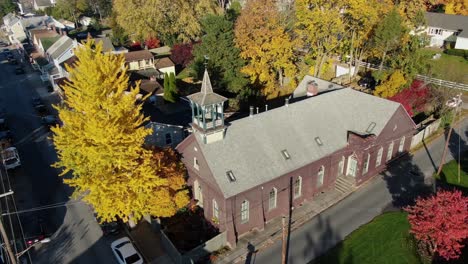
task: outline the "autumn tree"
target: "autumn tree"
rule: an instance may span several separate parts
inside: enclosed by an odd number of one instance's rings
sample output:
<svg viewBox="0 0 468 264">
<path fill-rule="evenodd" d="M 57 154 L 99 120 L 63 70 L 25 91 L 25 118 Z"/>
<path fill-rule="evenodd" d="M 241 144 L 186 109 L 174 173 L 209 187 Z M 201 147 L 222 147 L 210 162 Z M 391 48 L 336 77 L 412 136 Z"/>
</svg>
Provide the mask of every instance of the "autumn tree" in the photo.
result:
<svg viewBox="0 0 468 264">
<path fill-rule="evenodd" d="M 238 18 L 235 27 L 235 44 L 240 50 L 240 57 L 247 61 L 247 65 L 244 66 L 241 71 L 250 77 L 251 83 L 263 86 L 263 93 L 267 96 L 271 97 L 283 93 L 289 92 L 289 87 L 286 87 L 285 77 L 288 77 L 292 82 L 288 83 L 290 87 L 295 86 L 294 78 L 297 72 L 294 63 L 294 52 L 295 44 L 291 37 L 280 22 L 280 16 L 275 0 L 252 0 L 248 2 Z"/>
<path fill-rule="evenodd" d="M 428 102 L 431 100 L 432 96 L 431 91 L 429 85 L 419 80 L 415 80 L 409 87 L 404 89 L 395 95 L 387 99 L 397 102 L 402 104 L 402 105 L 410 116 L 413 117 L 415 113 L 423 112 Z"/>
<path fill-rule="evenodd" d="M 155 162 L 154 155 L 162 155 L 143 147 L 146 137 L 152 133 L 151 129 L 144 128 L 143 124 L 147 119 L 141 113 L 142 103 L 136 99 L 139 92 L 139 84 L 129 88 L 127 69 L 123 67 L 124 63 L 123 55 L 102 54 L 102 44 L 89 40 L 75 51 L 77 61 L 74 68 L 66 67 L 70 74 L 70 81 L 62 86 L 65 96 L 64 103 L 55 107 L 64 126 L 52 128 L 54 144 L 58 154 L 58 160 L 54 166 L 62 170 L 62 175 L 66 184 L 74 188 L 73 197 L 89 203 L 103 221 L 114 221 L 116 216 L 128 221 L 130 217 L 136 220 L 147 214 L 159 217 L 168 217 L 184 206 L 188 200 L 180 175 L 164 174 L 165 168 L 159 167 L 168 163 Z"/>
<path fill-rule="evenodd" d="M 301 41 L 303 49 L 308 50 L 307 59 L 313 60 L 313 76 L 320 77 L 322 66 L 333 53 L 342 43 L 342 38 L 346 31 L 344 20 L 345 17 L 340 13 L 346 8 L 346 3 L 341 0 L 295 0 L 296 20 L 295 31 Z"/>
<path fill-rule="evenodd" d="M 86 0 L 57 0 L 57 1 L 53 9 L 53 14 L 61 18 L 71 20 L 76 24 L 74 25 L 78 25 L 78 20 L 79 16 L 89 9 L 88 1 Z"/>
<path fill-rule="evenodd" d="M 394 1 L 398 3 L 397 5 L 398 11 L 405 25 L 409 27 L 413 27 L 420 23 L 421 15 L 426 11 L 427 7 L 433 5 L 437 0 L 406 0 L 404 1 Z"/>
<path fill-rule="evenodd" d="M 200 22 L 203 16 L 219 12 L 216 2 L 209 0 L 142 0 L 138 1 L 118 0 L 114 0 L 113 6 L 117 16 L 117 21 L 122 28 L 129 34 L 134 34 L 135 40 L 142 40 L 148 36 L 154 36 L 160 39 L 166 44 L 171 45 L 177 42 L 189 42 L 200 36 L 201 30 L 201 26 Z"/>
<path fill-rule="evenodd" d="M 14 4 L 12 0 L 0 0 L 0 16 L 3 17 L 9 13 L 13 12 L 17 9 L 15 4 Z"/>
<path fill-rule="evenodd" d="M 468 16 L 468 1 L 464 0 L 444 0 L 445 8 L 445 13 L 448 14 L 452 14 L 463 15 Z"/>
<path fill-rule="evenodd" d="M 181 43 L 173 46 L 171 50 L 171 55 L 170 57 L 173 62 L 178 66 L 180 66 L 184 68 L 186 67 L 192 62 L 193 58 L 193 48 L 194 48 L 192 43 L 188 43 L 184 44 L 185 43 Z"/>
<path fill-rule="evenodd" d="M 457 190 L 451 191 L 439 190 L 436 194 L 430 197 L 417 199 L 415 205 L 404 208 L 408 213 L 408 219 L 411 227 L 410 231 L 421 244 L 422 248 L 429 256 L 433 257 L 437 255 L 447 260 L 459 258 L 461 251 L 465 244 L 468 238 L 468 197 L 463 196 L 462 192 Z"/>
<path fill-rule="evenodd" d="M 384 98 L 392 97 L 393 96 L 400 92 L 401 90 L 407 82 L 403 73 L 401 70 L 396 70 L 392 73 L 379 84 L 376 88 L 374 92 L 374 95 Z"/>
<path fill-rule="evenodd" d="M 374 42 L 374 46 L 381 54 L 380 70 L 382 70 L 388 53 L 389 52 L 399 47 L 401 39 L 405 33 L 406 29 L 403 23 L 402 19 L 397 10 L 393 9 L 390 13 L 388 13 L 378 25 L 375 30 L 373 41 Z"/>
<path fill-rule="evenodd" d="M 201 43 L 196 45 L 193 51 L 194 61 L 190 66 L 197 74 L 197 76 L 200 80 L 205 68 L 205 61 L 209 69 L 211 80 L 214 86 L 235 93 L 241 92 L 248 82 L 248 80 L 245 75 L 240 72 L 242 67 L 245 65 L 245 61 L 239 56 L 240 50 L 234 44 L 233 22 L 229 21 L 225 16 L 208 15 L 202 22 L 204 35 L 201 40 Z"/>
</svg>

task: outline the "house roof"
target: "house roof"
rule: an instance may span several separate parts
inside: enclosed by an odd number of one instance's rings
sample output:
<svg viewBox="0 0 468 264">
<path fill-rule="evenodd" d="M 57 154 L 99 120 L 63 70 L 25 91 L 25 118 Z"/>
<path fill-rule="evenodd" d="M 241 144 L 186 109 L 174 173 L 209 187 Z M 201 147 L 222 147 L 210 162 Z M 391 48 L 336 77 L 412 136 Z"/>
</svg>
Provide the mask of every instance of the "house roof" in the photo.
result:
<svg viewBox="0 0 468 264">
<path fill-rule="evenodd" d="M 204 76 L 202 82 L 201 91 L 197 93 L 189 95 L 186 97 L 188 98 L 195 103 L 201 106 L 211 105 L 213 104 L 223 102 L 228 100 L 224 97 L 213 92 L 213 90 L 209 76 L 207 71 L 205 68 Z"/>
<path fill-rule="evenodd" d="M 298 85 L 296 89 L 294 90 L 293 94 L 293 98 L 296 98 L 306 96 L 307 92 L 307 87 L 310 82 L 314 82 L 317 84 L 318 90 L 319 93 L 343 88 L 343 86 L 323 80 L 309 75 L 306 75 Z"/>
<path fill-rule="evenodd" d="M 126 62 L 138 61 L 148 59 L 154 58 L 153 57 L 152 53 L 147 50 L 141 50 L 139 51 L 134 51 L 126 53 L 124 55 Z"/>
<path fill-rule="evenodd" d="M 75 64 L 78 60 L 78 59 L 75 55 L 73 56 L 61 63 L 60 64 L 61 67 L 65 69 L 66 68 L 65 65 L 67 65 L 72 68 L 73 68 L 77 65 Z"/>
<path fill-rule="evenodd" d="M 141 80 L 140 86 L 140 90 L 146 93 L 157 94 L 162 94 L 164 91 L 163 87 L 161 85 L 158 81 L 154 80 L 150 80 L 145 79 Z"/>
<path fill-rule="evenodd" d="M 166 57 L 165 57 L 163 58 L 155 59 L 155 67 L 158 69 L 164 68 L 176 66 L 175 65 L 170 58 Z"/>
<path fill-rule="evenodd" d="M 39 39 L 43 38 L 52 37 L 58 36 L 58 35 L 54 30 L 46 29 L 32 29 L 31 28 L 30 33 L 33 38 Z"/>
<path fill-rule="evenodd" d="M 204 144 L 200 134 L 196 133 L 191 135 L 196 139 L 214 177 L 224 196 L 228 198 L 302 167 L 345 147 L 347 143 L 347 136 L 349 131 L 366 134 L 370 124 L 375 123 L 371 133 L 378 136 L 399 107 L 399 103 L 394 102 L 356 91 L 350 88 L 344 88 L 315 96 L 281 107 L 231 122 L 226 130 L 224 139 L 213 143 Z M 231 170 L 237 181 L 230 182 L 226 174 Z M 282 154 L 282 150 L 286 150 L 291 158 L 285 159 Z M 323 144 L 319 146 L 314 137 L 319 137 Z"/>
<path fill-rule="evenodd" d="M 107 37 L 102 37 L 100 38 L 94 38 L 96 44 L 101 43 L 102 43 L 102 47 L 104 52 L 110 52 L 115 50 L 115 47 L 113 45 L 111 40 Z"/>
<path fill-rule="evenodd" d="M 148 68 L 148 69 L 133 71 L 130 72 L 130 81 L 134 81 L 144 79 L 148 79 L 154 77 L 158 78 L 157 77 L 161 74 L 157 69 L 152 68 Z"/>
<path fill-rule="evenodd" d="M 40 38 L 40 40 L 42 44 L 43 49 L 46 51 L 55 43 L 59 40 L 61 36 L 59 35 L 55 35 L 57 36 L 50 37 L 46 37 Z"/>
<path fill-rule="evenodd" d="M 52 6 L 52 4 L 50 0 L 34 0 L 37 6 L 40 7 L 47 7 Z"/>
<path fill-rule="evenodd" d="M 52 44 L 47 51 L 47 53 L 53 58 L 51 59 L 56 59 L 68 50 L 72 48 L 73 46 L 73 40 L 67 36 L 61 36 L 56 42 Z"/>
<path fill-rule="evenodd" d="M 455 15 L 439 13 L 427 12 L 425 14 L 426 21 L 428 26 L 432 27 L 436 27 L 444 29 L 457 31 L 462 30 L 459 36 L 464 37 L 468 37 L 468 16 L 460 15 Z"/>
</svg>

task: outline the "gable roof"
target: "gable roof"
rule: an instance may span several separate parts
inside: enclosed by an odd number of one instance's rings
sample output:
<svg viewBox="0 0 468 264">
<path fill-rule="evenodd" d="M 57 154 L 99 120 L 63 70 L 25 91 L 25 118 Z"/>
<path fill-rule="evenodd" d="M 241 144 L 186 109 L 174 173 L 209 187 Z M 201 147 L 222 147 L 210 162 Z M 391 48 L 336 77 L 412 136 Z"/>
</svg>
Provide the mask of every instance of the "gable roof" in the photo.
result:
<svg viewBox="0 0 468 264">
<path fill-rule="evenodd" d="M 46 29 L 32 29 L 31 28 L 30 33 L 33 39 L 34 38 L 39 39 L 43 38 L 52 37 L 58 36 L 58 35 L 54 30 Z"/>
<path fill-rule="evenodd" d="M 305 75 L 301 82 L 299 83 L 297 87 L 294 91 L 293 94 L 293 98 L 297 98 L 302 97 L 307 95 L 307 86 L 310 82 L 314 82 L 317 84 L 318 90 L 319 93 L 332 90 L 344 88 L 344 87 L 338 84 L 332 83 L 309 75 Z"/>
<path fill-rule="evenodd" d="M 61 56 L 65 52 L 73 47 L 73 40 L 67 36 L 61 36 L 60 38 L 47 49 L 47 53 L 49 54 L 52 59 L 56 59 Z"/>
<path fill-rule="evenodd" d="M 460 15 L 455 15 L 440 13 L 426 12 L 425 15 L 427 26 L 434 27 L 442 28 L 444 29 L 456 31 L 460 30 L 462 31 L 460 35 L 468 36 L 468 16 Z"/>
<path fill-rule="evenodd" d="M 193 94 L 187 96 L 190 100 L 201 106 L 210 105 L 220 102 L 224 102 L 228 99 L 224 97 L 213 92 L 213 90 L 209 76 L 208 72 L 205 68 L 204 76 L 202 82 L 201 91 L 197 93 Z"/>
<path fill-rule="evenodd" d="M 124 55 L 126 62 L 138 61 L 142 60 L 149 59 L 153 58 L 153 54 L 147 50 L 142 50 L 138 51 L 134 51 L 126 53 L 124 53 Z"/>
<path fill-rule="evenodd" d="M 155 59 L 155 67 L 158 69 L 170 67 L 175 66 L 175 65 L 170 58 L 166 57 L 163 58 Z"/>
<path fill-rule="evenodd" d="M 103 38 L 94 38 L 96 46 L 98 43 L 102 43 L 102 47 L 104 52 L 110 52 L 115 51 L 115 47 L 114 47 L 110 38 L 106 37 L 101 37 Z"/>
<path fill-rule="evenodd" d="M 34 0 L 37 6 L 40 7 L 47 7 L 52 6 L 51 0 Z"/>
<path fill-rule="evenodd" d="M 205 145 L 199 133 L 193 133 L 190 137 L 195 137 L 214 177 L 223 194 L 227 198 L 243 192 L 253 187 L 270 181 L 280 176 L 302 167 L 345 147 L 347 143 L 347 137 L 349 130 L 365 134 L 371 123 L 375 123 L 372 133 L 378 136 L 399 107 L 399 103 L 394 102 L 356 91 L 350 88 L 344 88 L 319 95 L 278 108 L 234 121 L 227 128 L 224 139 Z M 230 182 L 226 175 L 227 171 L 232 171 L 236 178 L 236 182 Z M 287 150 L 290 156 L 286 161 L 282 154 L 282 150 Z M 319 137 L 323 144 L 319 146 L 313 138 Z"/>
</svg>

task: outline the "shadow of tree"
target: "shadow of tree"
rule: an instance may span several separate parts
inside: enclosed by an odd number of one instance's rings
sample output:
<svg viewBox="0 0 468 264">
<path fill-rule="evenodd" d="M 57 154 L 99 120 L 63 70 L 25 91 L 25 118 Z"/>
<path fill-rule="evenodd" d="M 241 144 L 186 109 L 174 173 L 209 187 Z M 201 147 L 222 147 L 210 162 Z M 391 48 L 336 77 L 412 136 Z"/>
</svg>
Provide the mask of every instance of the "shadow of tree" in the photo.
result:
<svg viewBox="0 0 468 264">
<path fill-rule="evenodd" d="M 425 181 L 424 175 L 417 165 L 413 161 L 413 157 L 409 154 L 407 154 L 389 164 L 388 168 L 383 174 L 383 179 L 385 180 L 388 190 L 392 196 L 392 201 L 393 209 L 401 208 L 405 206 L 414 204 L 415 199 L 420 196 L 426 196 L 432 193 L 432 179 L 426 179 Z"/>
</svg>

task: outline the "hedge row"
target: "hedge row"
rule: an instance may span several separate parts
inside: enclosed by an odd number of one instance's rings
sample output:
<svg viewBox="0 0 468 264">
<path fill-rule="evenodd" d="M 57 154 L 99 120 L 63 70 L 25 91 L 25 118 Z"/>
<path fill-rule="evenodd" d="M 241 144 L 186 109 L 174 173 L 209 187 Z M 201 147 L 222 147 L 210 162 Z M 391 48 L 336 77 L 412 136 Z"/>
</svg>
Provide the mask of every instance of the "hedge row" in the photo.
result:
<svg viewBox="0 0 468 264">
<path fill-rule="evenodd" d="M 468 50 L 458 49 L 448 49 L 444 51 L 446 54 L 451 55 L 463 57 L 466 59 L 468 59 Z"/>
</svg>

